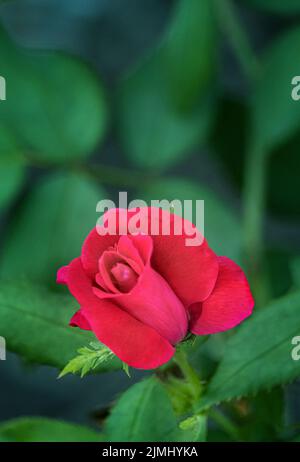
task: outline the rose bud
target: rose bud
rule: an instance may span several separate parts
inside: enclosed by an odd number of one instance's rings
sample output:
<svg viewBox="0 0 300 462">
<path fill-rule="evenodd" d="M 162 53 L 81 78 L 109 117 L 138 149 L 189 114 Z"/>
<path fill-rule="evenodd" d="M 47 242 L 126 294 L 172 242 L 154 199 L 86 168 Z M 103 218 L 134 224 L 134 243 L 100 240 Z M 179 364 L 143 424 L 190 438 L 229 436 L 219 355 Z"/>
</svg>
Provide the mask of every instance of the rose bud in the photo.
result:
<svg viewBox="0 0 300 462">
<path fill-rule="evenodd" d="M 81 306 L 71 320 L 69 325 L 93 331 L 98 340 L 110 348 L 115 355 L 130 366 L 142 369 L 150 369 L 158 367 L 170 360 L 174 354 L 176 345 L 184 339 L 188 333 L 203 335 L 218 333 L 235 327 L 251 314 L 254 302 L 247 280 L 241 268 L 227 257 L 218 257 L 209 247 L 206 241 L 193 224 L 175 215 L 157 208 L 143 208 L 139 209 L 111 209 L 103 216 L 103 225 L 93 229 L 84 242 L 81 255 L 69 264 L 58 271 L 57 282 L 67 284 L 69 290 Z M 196 245 L 187 245 L 187 240 L 194 233 Z"/>
</svg>

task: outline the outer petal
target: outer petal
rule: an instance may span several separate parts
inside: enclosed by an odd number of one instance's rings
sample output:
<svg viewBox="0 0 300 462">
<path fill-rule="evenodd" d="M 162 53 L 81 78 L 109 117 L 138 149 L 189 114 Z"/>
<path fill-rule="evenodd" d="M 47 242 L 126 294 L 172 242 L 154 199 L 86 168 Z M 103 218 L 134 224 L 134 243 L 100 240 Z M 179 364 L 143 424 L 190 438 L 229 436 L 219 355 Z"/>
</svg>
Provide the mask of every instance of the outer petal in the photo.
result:
<svg viewBox="0 0 300 462">
<path fill-rule="evenodd" d="M 107 235 L 103 236 L 99 235 L 95 227 L 89 234 L 85 240 L 83 244 L 81 256 L 83 267 L 85 271 L 89 276 L 94 277 L 99 270 L 98 265 L 99 259 L 104 251 L 113 246 L 118 242 L 120 236 L 112 235 Z"/>
<path fill-rule="evenodd" d="M 206 335 L 221 332 L 232 328 L 239 324 L 252 313 L 254 302 L 245 274 L 239 266 L 227 257 L 218 257 L 220 267 L 219 274 L 215 288 L 210 297 L 201 304 L 193 305 L 190 310 L 191 317 L 190 326 L 191 332 L 197 335 Z"/>
<path fill-rule="evenodd" d="M 57 284 L 67 284 L 68 270 L 68 266 L 62 266 L 57 272 L 57 278 L 56 280 Z"/>
<path fill-rule="evenodd" d="M 137 283 L 129 293 L 121 293 L 116 291 L 108 293 L 96 288 L 92 289 L 99 298 L 113 301 L 123 308 L 128 313 L 138 320 L 150 327 L 154 328 L 157 332 L 174 345 L 183 339 L 187 332 L 187 313 L 182 303 L 162 276 L 152 269 L 150 262 L 153 250 L 153 241 L 151 237 L 146 235 L 138 235 L 127 238 L 143 256 L 145 265 Z M 106 252 L 103 256 L 110 253 Z"/>
<path fill-rule="evenodd" d="M 92 283 L 85 273 L 80 259 L 79 258 L 72 261 L 69 267 L 69 271 L 68 286 L 70 291 L 80 304 L 92 330 L 100 341 L 107 345 L 119 358 L 130 366 L 142 369 L 150 369 L 158 367 L 170 360 L 174 353 L 174 349 L 169 342 L 159 335 L 156 331 L 137 320 L 111 302 L 106 300 L 101 300 L 93 294 L 92 287 Z"/>
<path fill-rule="evenodd" d="M 117 232 L 122 234 L 129 233 L 134 233 L 134 224 L 139 227 L 136 232 L 151 235 L 154 243 L 154 248 L 152 260 L 152 265 L 157 272 L 161 274 L 184 304 L 187 307 L 196 302 L 204 301 L 211 293 L 216 283 L 219 268 L 217 256 L 209 247 L 206 241 L 194 225 L 178 216 L 158 208 L 129 209 L 111 209 L 104 215 L 104 220 L 117 222 Z M 189 245 L 192 239 L 200 245 Z M 139 222 L 134 219 L 139 216 Z M 180 228 L 182 232 L 178 235 Z"/>
<path fill-rule="evenodd" d="M 73 316 L 70 321 L 70 326 L 75 327 L 79 327 L 80 329 L 87 330 L 91 330 L 90 324 L 89 323 L 84 315 L 83 310 L 81 309 L 79 309 Z"/>
<path fill-rule="evenodd" d="M 185 246 L 185 236 L 157 236 L 154 240 L 154 248 L 152 264 L 155 269 L 165 278 L 186 307 L 196 302 L 200 302 L 208 298 L 214 287 L 217 279 L 219 268 L 217 257 L 209 247 L 205 239 L 200 246 L 190 247 Z"/>
<path fill-rule="evenodd" d="M 109 300 L 119 305 L 128 313 L 138 320 L 154 329 L 162 336 L 174 345 L 182 340 L 186 335 L 188 328 L 187 312 L 179 299 L 164 279 L 154 270 L 150 266 L 146 266 L 144 271 L 135 287 L 129 293 L 106 293 L 96 288 L 93 289 L 95 294 L 102 300 Z"/>
</svg>

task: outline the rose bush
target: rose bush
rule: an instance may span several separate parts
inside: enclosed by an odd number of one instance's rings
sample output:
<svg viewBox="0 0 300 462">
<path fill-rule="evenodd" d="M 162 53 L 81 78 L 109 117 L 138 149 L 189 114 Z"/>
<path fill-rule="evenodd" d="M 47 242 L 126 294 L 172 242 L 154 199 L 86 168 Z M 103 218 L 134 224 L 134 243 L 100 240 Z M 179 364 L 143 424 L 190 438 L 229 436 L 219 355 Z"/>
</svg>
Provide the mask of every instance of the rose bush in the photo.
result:
<svg viewBox="0 0 300 462">
<path fill-rule="evenodd" d="M 134 368 L 151 369 L 160 366 L 170 360 L 175 351 L 176 344 L 183 340 L 188 333 L 199 335 L 213 334 L 233 328 L 251 314 L 254 302 L 246 277 L 240 267 L 227 257 L 218 257 L 209 247 L 207 242 L 193 224 L 175 215 L 161 209 L 144 208 L 140 209 L 114 209 L 107 212 L 103 219 L 103 225 L 93 229 L 84 242 L 81 255 L 58 271 L 57 283 L 64 283 L 81 306 L 70 321 L 71 326 L 77 326 L 82 329 L 92 330 L 98 339 L 112 350 L 123 361 Z M 198 238 L 198 245 L 187 245 L 187 239 L 193 235 Z M 169 223 L 168 235 L 164 234 L 163 227 Z M 180 224 L 182 231 L 179 235 L 176 230 Z"/>
</svg>

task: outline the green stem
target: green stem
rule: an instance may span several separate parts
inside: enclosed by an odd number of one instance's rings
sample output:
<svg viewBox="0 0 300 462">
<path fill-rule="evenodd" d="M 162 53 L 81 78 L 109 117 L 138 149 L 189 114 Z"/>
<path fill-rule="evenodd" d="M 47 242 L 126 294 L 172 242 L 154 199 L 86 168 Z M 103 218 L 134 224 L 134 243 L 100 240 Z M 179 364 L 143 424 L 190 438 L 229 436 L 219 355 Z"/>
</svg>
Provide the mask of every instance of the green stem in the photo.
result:
<svg viewBox="0 0 300 462">
<path fill-rule="evenodd" d="M 156 173 L 150 174 L 140 171 L 102 164 L 91 164 L 71 163 L 69 164 L 61 164 L 59 168 L 66 170 L 71 170 L 77 172 L 86 174 L 100 181 L 104 184 L 115 186 L 121 188 L 140 188 L 149 185 L 159 177 Z M 50 169 L 58 166 L 48 161 L 40 161 L 35 158 L 33 154 L 29 152 L 26 155 L 25 160 L 28 166 L 39 168 L 46 168 Z"/>
<path fill-rule="evenodd" d="M 252 259 L 254 264 L 256 264 L 261 260 L 263 245 L 263 220 L 265 205 L 265 196 L 266 156 L 262 148 L 255 146 L 249 150 L 246 157 L 245 172 L 244 203 L 244 208 L 245 214 L 244 223 L 245 249 L 247 256 Z"/>
<path fill-rule="evenodd" d="M 136 171 L 129 169 L 112 166 L 102 165 L 97 164 L 95 165 L 90 165 L 78 166 L 78 169 L 85 172 L 101 181 L 101 183 L 116 186 L 122 188 L 141 188 L 151 184 L 156 178 L 156 174 L 148 174 L 144 172 Z"/>
<path fill-rule="evenodd" d="M 209 417 L 221 428 L 235 441 L 241 441 L 240 434 L 238 427 L 226 416 L 215 408 L 211 408 L 209 412 Z"/>
<path fill-rule="evenodd" d="M 231 0 L 215 0 L 216 9 L 219 19 L 220 25 L 230 42 L 232 47 L 234 50 L 242 68 L 246 76 L 251 80 L 255 79 L 257 75 L 259 66 L 251 45 L 246 34 L 245 35 L 244 27 L 240 24 L 237 12 L 233 3 Z"/>
<path fill-rule="evenodd" d="M 270 299 L 269 281 L 263 263 L 263 221 L 265 210 L 267 159 L 267 154 L 265 148 L 255 143 L 251 142 L 246 158 L 244 179 L 245 183 L 244 196 L 244 236 L 245 260 L 257 305 L 263 305 Z M 216 5 L 219 16 L 220 23 L 229 40 L 246 75 L 252 83 L 257 78 L 259 69 L 259 64 L 244 29 L 239 20 L 239 18 L 232 0 L 214 0 Z"/>
<path fill-rule="evenodd" d="M 179 367 L 183 375 L 187 381 L 191 386 L 193 393 L 195 404 L 197 403 L 202 393 L 203 389 L 200 379 L 198 375 L 191 365 L 189 364 L 186 353 L 182 349 L 176 352 L 174 360 Z"/>
<path fill-rule="evenodd" d="M 190 384 L 193 391 L 194 404 L 197 405 L 201 396 L 203 392 L 203 387 L 200 380 L 199 376 L 193 368 L 188 361 L 186 353 L 182 349 L 176 352 L 174 360 L 179 367 L 183 375 L 189 384 Z M 232 439 L 236 441 L 240 441 L 240 436 L 238 427 L 225 415 L 216 409 L 212 408 L 209 411 L 209 417 L 217 423 Z M 197 411 L 195 415 L 198 415 Z"/>
<path fill-rule="evenodd" d="M 245 181 L 244 194 L 244 240 L 245 260 L 249 273 L 250 280 L 253 288 L 256 301 L 259 306 L 266 304 L 270 298 L 270 293 L 268 277 L 264 265 L 263 256 L 264 240 L 263 231 L 266 194 L 266 182 L 268 158 L 267 154 L 262 146 L 252 144 L 247 154 L 246 159 L 244 181 Z"/>
</svg>

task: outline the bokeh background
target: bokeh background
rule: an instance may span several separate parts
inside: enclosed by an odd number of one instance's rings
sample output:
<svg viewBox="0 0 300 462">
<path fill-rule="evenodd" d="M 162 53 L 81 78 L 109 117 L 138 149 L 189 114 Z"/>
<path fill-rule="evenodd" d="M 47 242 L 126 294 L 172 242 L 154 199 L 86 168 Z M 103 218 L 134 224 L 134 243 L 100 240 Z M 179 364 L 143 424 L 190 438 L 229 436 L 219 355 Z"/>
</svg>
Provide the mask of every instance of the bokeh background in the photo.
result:
<svg viewBox="0 0 300 462">
<path fill-rule="evenodd" d="M 249 274 L 259 310 L 271 299 L 282 296 L 299 284 L 300 264 L 299 176 L 300 172 L 300 102 L 291 101 L 291 78 L 300 74 L 300 6 L 298 1 L 241 0 L 236 2 L 219 0 L 16 0 L 0 2 L 0 74 L 7 80 L 7 101 L 0 101 L 0 173 L 1 245 L 0 273 L 3 280 L 28 280 L 47 286 L 55 292 L 55 270 L 79 254 L 82 240 L 97 220 L 96 203 L 105 197 L 117 201 L 119 191 L 128 191 L 129 199 L 205 199 L 206 236 L 215 250 L 238 261 Z M 22 355 L 21 340 L 15 339 L 5 361 L 0 361 L 0 422 L 22 416 L 45 416 L 95 426 L 117 395 L 146 374 L 134 371 L 130 380 L 122 370 L 85 377 L 68 376 L 58 381 L 56 368 L 34 364 Z M 295 383 L 274 390 L 264 426 L 257 410 L 265 396 L 258 396 L 253 413 L 247 411 L 248 403 L 240 403 L 240 414 L 246 413 L 250 440 L 277 439 L 273 413 L 279 415 L 282 428 L 295 430 L 300 422 L 299 384 Z M 208 377 L 224 352 L 224 336 L 216 336 L 204 345 L 201 368 Z M 212 439 L 224 439 L 224 435 L 212 424 Z M 11 325 L 15 335 L 23 338 L 12 317 Z"/>
</svg>

